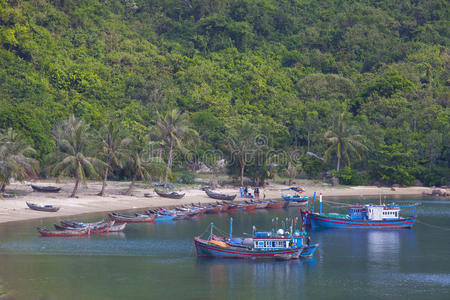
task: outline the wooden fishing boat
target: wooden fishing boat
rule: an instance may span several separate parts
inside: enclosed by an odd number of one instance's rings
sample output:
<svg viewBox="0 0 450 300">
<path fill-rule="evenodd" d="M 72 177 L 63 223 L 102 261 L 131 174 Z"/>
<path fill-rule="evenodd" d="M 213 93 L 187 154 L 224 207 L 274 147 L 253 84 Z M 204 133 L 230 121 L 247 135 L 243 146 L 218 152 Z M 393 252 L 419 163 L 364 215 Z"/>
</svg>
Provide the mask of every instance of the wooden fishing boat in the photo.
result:
<svg viewBox="0 0 450 300">
<path fill-rule="evenodd" d="M 218 205 L 209 205 L 205 207 L 205 213 L 216 213 L 220 212 L 222 207 Z"/>
<path fill-rule="evenodd" d="M 51 205 L 44 205 L 36 204 L 28 202 L 26 202 L 27 206 L 31 209 L 39 211 L 50 212 L 56 212 L 61 208 Z"/>
<path fill-rule="evenodd" d="M 110 234 L 112 232 L 120 232 L 124 231 L 125 227 L 126 227 L 127 223 L 122 223 L 122 224 L 110 226 L 109 230 Z"/>
<path fill-rule="evenodd" d="M 270 232 L 253 232 L 253 236 L 244 238 L 232 236 L 232 222 L 230 222 L 230 237 L 218 237 L 213 234 L 213 229 L 214 225 L 211 223 L 210 235 L 206 240 L 199 237 L 194 237 L 194 241 L 197 257 L 235 258 L 248 259 L 296 259 L 300 257 L 309 257 L 313 255 L 319 244 L 310 244 L 310 240 L 309 236 L 306 232 L 302 232 L 298 230 L 293 230 L 293 226 L 291 225 L 292 234 L 282 229 Z"/>
<path fill-rule="evenodd" d="M 304 225 L 313 228 L 329 228 L 374 229 L 382 229 L 386 228 L 390 229 L 411 228 L 414 224 L 416 220 L 416 204 L 410 205 L 402 205 L 388 204 L 390 205 L 382 204 L 376 205 L 372 204 L 360 205 L 353 205 L 348 208 L 348 215 L 344 215 L 336 213 L 322 213 L 322 195 L 320 195 L 320 206 L 319 213 L 314 212 L 314 199 L 311 211 L 299 209 L 300 211 Z M 408 207 L 412 209 L 412 215 L 407 217 L 400 216 L 400 207 Z"/>
<path fill-rule="evenodd" d="M 282 197 L 285 201 L 285 207 L 291 207 L 307 205 L 308 203 L 308 196 L 294 195 L 288 195 L 282 194 Z"/>
<path fill-rule="evenodd" d="M 246 205 L 245 206 L 245 211 L 252 211 L 256 209 L 257 205 L 256 203 L 254 204 L 250 203 Z"/>
<path fill-rule="evenodd" d="M 176 199 L 180 199 L 184 197 L 186 195 L 184 194 L 180 194 L 176 192 L 165 193 L 165 192 L 155 189 L 154 191 L 160 196 L 162 197 Z"/>
<path fill-rule="evenodd" d="M 263 209 L 267 208 L 267 207 L 269 203 L 268 201 L 258 200 L 260 201 L 253 201 L 250 203 L 256 204 L 256 209 Z"/>
<path fill-rule="evenodd" d="M 38 227 L 37 228 L 37 229 L 41 236 L 50 237 L 67 237 L 78 236 L 82 236 L 86 235 L 88 231 L 87 229 L 81 230 L 51 230 Z"/>
<path fill-rule="evenodd" d="M 280 208 L 284 207 L 285 203 L 285 201 L 280 201 L 270 200 L 267 206 L 267 208 Z"/>
<path fill-rule="evenodd" d="M 86 229 L 87 228 L 75 227 L 71 227 L 55 224 L 54 223 L 55 230 L 62 231 L 66 230 L 77 231 L 85 231 Z"/>
<path fill-rule="evenodd" d="M 221 200 L 231 201 L 235 199 L 236 197 L 236 195 L 229 195 L 217 193 L 212 191 L 208 188 L 204 188 L 205 193 L 211 198 Z"/>
<path fill-rule="evenodd" d="M 97 226 L 101 225 L 105 223 L 105 220 L 101 219 L 103 220 L 101 220 L 97 222 L 88 223 L 78 222 L 73 222 L 65 220 L 60 221 L 61 225 L 61 226 L 65 227 L 80 228 L 84 228 Z"/>
<path fill-rule="evenodd" d="M 109 216 L 111 220 L 113 220 L 118 223 L 152 223 L 155 221 L 156 217 L 155 215 L 144 215 L 140 214 L 133 216 L 122 215 L 117 213 L 110 213 Z"/>
<path fill-rule="evenodd" d="M 38 192 L 57 193 L 58 192 L 62 189 L 58 187 L 48 186 L 41 186 L 31 185 L 32 189 L 37 192 Z"/>
</svg>

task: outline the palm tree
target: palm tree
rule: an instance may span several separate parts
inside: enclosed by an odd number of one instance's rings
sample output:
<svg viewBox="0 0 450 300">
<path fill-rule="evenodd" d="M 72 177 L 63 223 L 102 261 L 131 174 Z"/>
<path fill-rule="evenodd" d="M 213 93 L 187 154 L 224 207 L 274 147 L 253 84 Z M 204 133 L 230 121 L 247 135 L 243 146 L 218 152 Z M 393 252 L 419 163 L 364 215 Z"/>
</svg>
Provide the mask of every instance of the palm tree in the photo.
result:
<svg viewBox="0 0 450 300">
<path fill-rule="evenodd" d="M 70 176 L 75 177 L 75 185 L 70 197 L 75 197 L 80 182 L 86 183 L 86 179 L 87 175 L 97 175 L 97 169 L 106 167 L 106 164 L 97 158 L 92 154 L 94 149 L 91 148 L 91 136 L 89 132 L 89 126 L 72 116 L 68 120 L 64 121 L 61 125 L 57 127 L 55 134 L 57 145 L 57 151 L 49 157 L 57 162 L 51 166 L 52 172 L 51 170 L 52 175 L 65 176 Z"/>
<path fill-rule="evenodd" d="M 255 145 L 254 144 L 255 128 L 247 121 L 236 123 L 228 132 L 226 140 L 225 148 L 231 153 L 231 155 L 236 162 L 238 162 L 240 169 L 240 183 L 242 187 L 244 184 L 244 174 L 245 168 L 254 153 L 253 149 Z"/>
<path fill-rule="evenodd" d="M 158 134 L 169 148 L 166 178 L 166 182 L 168 174 L 172 171 L 173 157 L 173 152 L 175 148 L 185 153 L 187 152 L 185 145 L 198 139 L 198 133 L 193 129 L 189 127 L 189 122 L 187 118 L 186 114 L 179 112 L 176 108 L 164 114 L 158 114 L 158 119 L 157 119 L 155 128 Z"/>
<path fill-rule="evenodd" d="M 0 132 L 0 191 L 2 194 L 9 183 L 9 178 L 14 178 L 18 180 L 23 180 L 31 177 L 35 177 L 40 164 L 34 159 L 29 156 L 35 153 L 35 151 L 27 142 L 24 137 L 24 136 L 16 132 L 11 127 L 8 130 Z"/>
<path fill-rule="evenodd" d="M 348 127 L 345 121 L 345 113 L 342 113 L 339 117 L 337 126 L 333 130 L 329 130 L 325 133 L 325 137 L 331 145 L 328 148 L 325 152 L 324 161 L 327 161 L 330 155 L 334 151 L 336 151 L 337 161 L 336 171 L 340 171 L 340 164 L 343 157 L 346 159 L 348 166 L 350 166 L 350 153 L 352 153 L 361 160 L 361 156 L 359 151 L 368 149 L 364 144 L 364 136 L 359 134 L 353 134 L 357 131 L 352 126 Z"/>
<path fill-rule="evenodd" d="M 114 164 L 122 168 L 122 161 L 128 154 L 128 146 L 132 139 L 129 137 L 125 137 L 125 133 L 123 128 L 117 121 L 113 120 L 108 123 L 104 125 L 100 131 L 99 135 L 101 142 L 100 155 L 105 159 L 106 165 L 102 186 L 102 188 L 98 195 L 103 196 L 105 191 L 106 183 L 108 177 L 109 171 L 112 167 L 113 163 Z"/>
<path fill-rule="evenodd" d="M 289 161 L 288 166 L 286 172 L 287 175 L 289 179 L 289 181 L 288 185 L 292 185 L 292 183 L 294 179 L 297 175 L 298 171 L 297 166 L 296 166 L 290 162 Z"/>
<path fill-rule="evenodd" d="M 126 156 L 126 160 L 128 167 L 131 171 L 131 180 L 130 185 L 125 195 L 130 195 L 138 177 L 151 180 L 152 175 L 159 175 L 164 173 L 165 167 L 163 161 L 158 157 L 153 157 L 151 152 L 149 151 L 151 143 L 147 135 L 143 138 L 137 138 L 133 139 L 128 155 Z"/>
</svg>

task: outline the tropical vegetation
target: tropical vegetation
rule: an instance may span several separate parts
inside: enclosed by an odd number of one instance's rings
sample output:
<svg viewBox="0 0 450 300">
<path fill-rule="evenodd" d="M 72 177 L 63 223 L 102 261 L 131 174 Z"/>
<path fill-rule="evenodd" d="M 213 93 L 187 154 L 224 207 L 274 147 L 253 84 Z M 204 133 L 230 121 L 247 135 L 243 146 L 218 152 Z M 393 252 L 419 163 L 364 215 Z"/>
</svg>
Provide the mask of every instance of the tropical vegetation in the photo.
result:
<svg viewBox="0 0 450 300">
<path fill-rule="evenodd" d="M 187 177 L 212 153 L 221 153 L 228 163 L 227 169 L 237 183 L 244 184 L 244 178 L 260 185 L 275 175 L 295 174 L 294 166 L 301 165 L 296 176 L 323 178 L 333 170 L 333 175 L 350 184 L 406 184 L 444 185 L 450 183 L 450 97 L 449 2 L 442 0 L 415 1 L 249 0 L 63 0 L 0 0 L 0 126 L 5 132 L 11 127 L 27 145 L 27 152 L 0 153 L 0 177 L 3 188 L 11 177 L 20 180 L 39 172 L 40 176 L 69 176 L 75 179 L 76 186 L 86 178 L 140 179 L 149 175 L 172 181 Z M 113 144 L 118 145 L 126 138 L 141 140 L 148 136 L 148 145 L 134 148 L 123 143 L 115 159 L 105 145 L 105 131 L 98 132 L 114 120 L 122 131 Z M 85 127 L 79 137 L 62 131 L 54 137 L 54 129 L 72 116 Z M 153 167 L 136 172 L 137 158 L 143 157 Z M 10 155 L 22 155 L 20 164 Z M 35 160 L 42 166 L 38 171 Z"/>
</svg>

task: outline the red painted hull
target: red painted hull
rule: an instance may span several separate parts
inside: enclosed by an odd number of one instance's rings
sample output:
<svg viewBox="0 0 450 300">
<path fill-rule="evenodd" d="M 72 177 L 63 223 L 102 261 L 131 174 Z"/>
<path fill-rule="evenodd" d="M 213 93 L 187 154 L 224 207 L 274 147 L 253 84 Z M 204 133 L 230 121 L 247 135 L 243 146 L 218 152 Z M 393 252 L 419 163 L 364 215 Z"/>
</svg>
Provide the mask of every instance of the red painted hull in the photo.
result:
<svg viewBox="0 0 450 300">
<path fill-rule="evenodd" d="M 269 203 L 267 206 L 267 208 L 280 208 L 284 207 L 285 203 L 285 201 L 281 201 L 277 202 Z"/>
<path fill-rule="evenodd" d="M 245 211 L 252 211 L 256 209 L 257 205 L 258 204 L 249 204 L 251 205 L 247 205 L 245 208 Z"/>
<path fill-rule="evenodd" d="M 217 206 L 215 207 L 208 208 L 207 206 L 205 213 L 217 213 L 221 211 L 221 206 Z"/>
</svg>

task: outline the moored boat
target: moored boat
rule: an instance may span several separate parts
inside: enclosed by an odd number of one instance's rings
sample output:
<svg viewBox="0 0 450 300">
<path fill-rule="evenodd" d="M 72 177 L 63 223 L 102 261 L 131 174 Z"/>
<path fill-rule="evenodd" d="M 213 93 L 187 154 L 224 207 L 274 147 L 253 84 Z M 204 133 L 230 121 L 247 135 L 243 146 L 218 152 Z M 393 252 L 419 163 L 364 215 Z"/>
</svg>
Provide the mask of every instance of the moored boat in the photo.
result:
<svg viewBox="0 0 450 300">
<path fill-rule="evenodd" d="M 194 237 L 194 242 L 196 249 L 197 257 L 237 258 L 246 259 L 296 259 L 302 257 L 308 257 L 312 256 L 319 244 L 310 244 L 310 239 L 307 233 L 291 229 L 292 233 L 286 231 L 282 229 L 277 230 L 277 232 L 272 231 L 266 232 L 254 232 L 251 237 L 241 238 L 232 237 L 230 224 L 230 237 L 218 237 L 213 234 L 213 225 L 211 222 L 211 228 L 209 237 L 205 240 L 200 237 Z"/>
<path fill-rule="evenodd" d="M 236 197 L 236 195 L 229 195 L 218 193 L 212 191 L 208 188 L 204 188 L 205 193 L 211 198 L 221 200 L 231 201 L 235 199 Z"/>
<path fill-rule="evenodd" d="M 346 215 L 335 213 L 322 213 L 322 195 L 320 195 L 320 209 L 319 213 L 314 212 L 314 205 L 311 211 L 299 209 L 300 211 L 304 225 L 314 228 L 349 228 L 353 229 L 357 228 L 362 229 L 390 229 L 411 228 L 414 224 L 416 220 L 416 205 L 403 205 L 403 206 L 392 204 L 387 205 L 383 204 L 376 205 L 372 204 L 360 205 L 353 205 L 348 208 L 348 214 Z M 412 209 L 412 215 L 407 217 L 400 216 L 400 207 L 408 207 Z"/>
<path fill-rule="evenodd" d="M 267 208 L 280 208 L 284 207 L 285 203 L 285 201 L 280 201 L 270 200 L 267 206 Z"/>
<path fill-rule="evenodd" d="M 51 186 L 43 186 L 31 185 L 32 189 L 37 192 L 41 192 L 56 193 L 60 191 L 61 189 L 62 188 Z"/>
<path fill-rule="evenodd" d="M 50 205 L 44 205 L 36 204 L 28 202 L 26 202 L 27 205 L 30 209 L 39 211 L 50 212 L 56 212 L 61 208 L 56 206 Z"/>
<path fill-rule="evenodd" d="M 87 229 L 81 230 L 51 230 L 43 228 L 37 227 L 37 229 L 41 236 L 50 237 L 65 237 L 82 236 L 86 235 L 89 231 Z"/>
<path fill-rule="evenodd" d="M 180 199 L 184 197 L 185 196 L 184 192 L 183 194 L 180 194 L 176 192 L 172 192 L 168 193 L 161 191 L 157 189 L 154 189 L 155 193 L 162 197 L 176 199 Z"/>
<path fill-rule="evenodd" d="M 124 231 L 125 227 L 126 227 L 127 223 L 121 223 L 123 224 L 114 225 L 109 228 L 109 232 L 111 233 L 112 232 L 120 232 Z"/>
<path fill-rule="evenodd" d="M 110 213 L 109 216 L 112 220 L 118 223 L 152 223 L 155 221 L 156 217 L 155 215 L 146 215 L 138 214 L 134 216 L 129 216 L 116 213 Z"/>
</svg>

